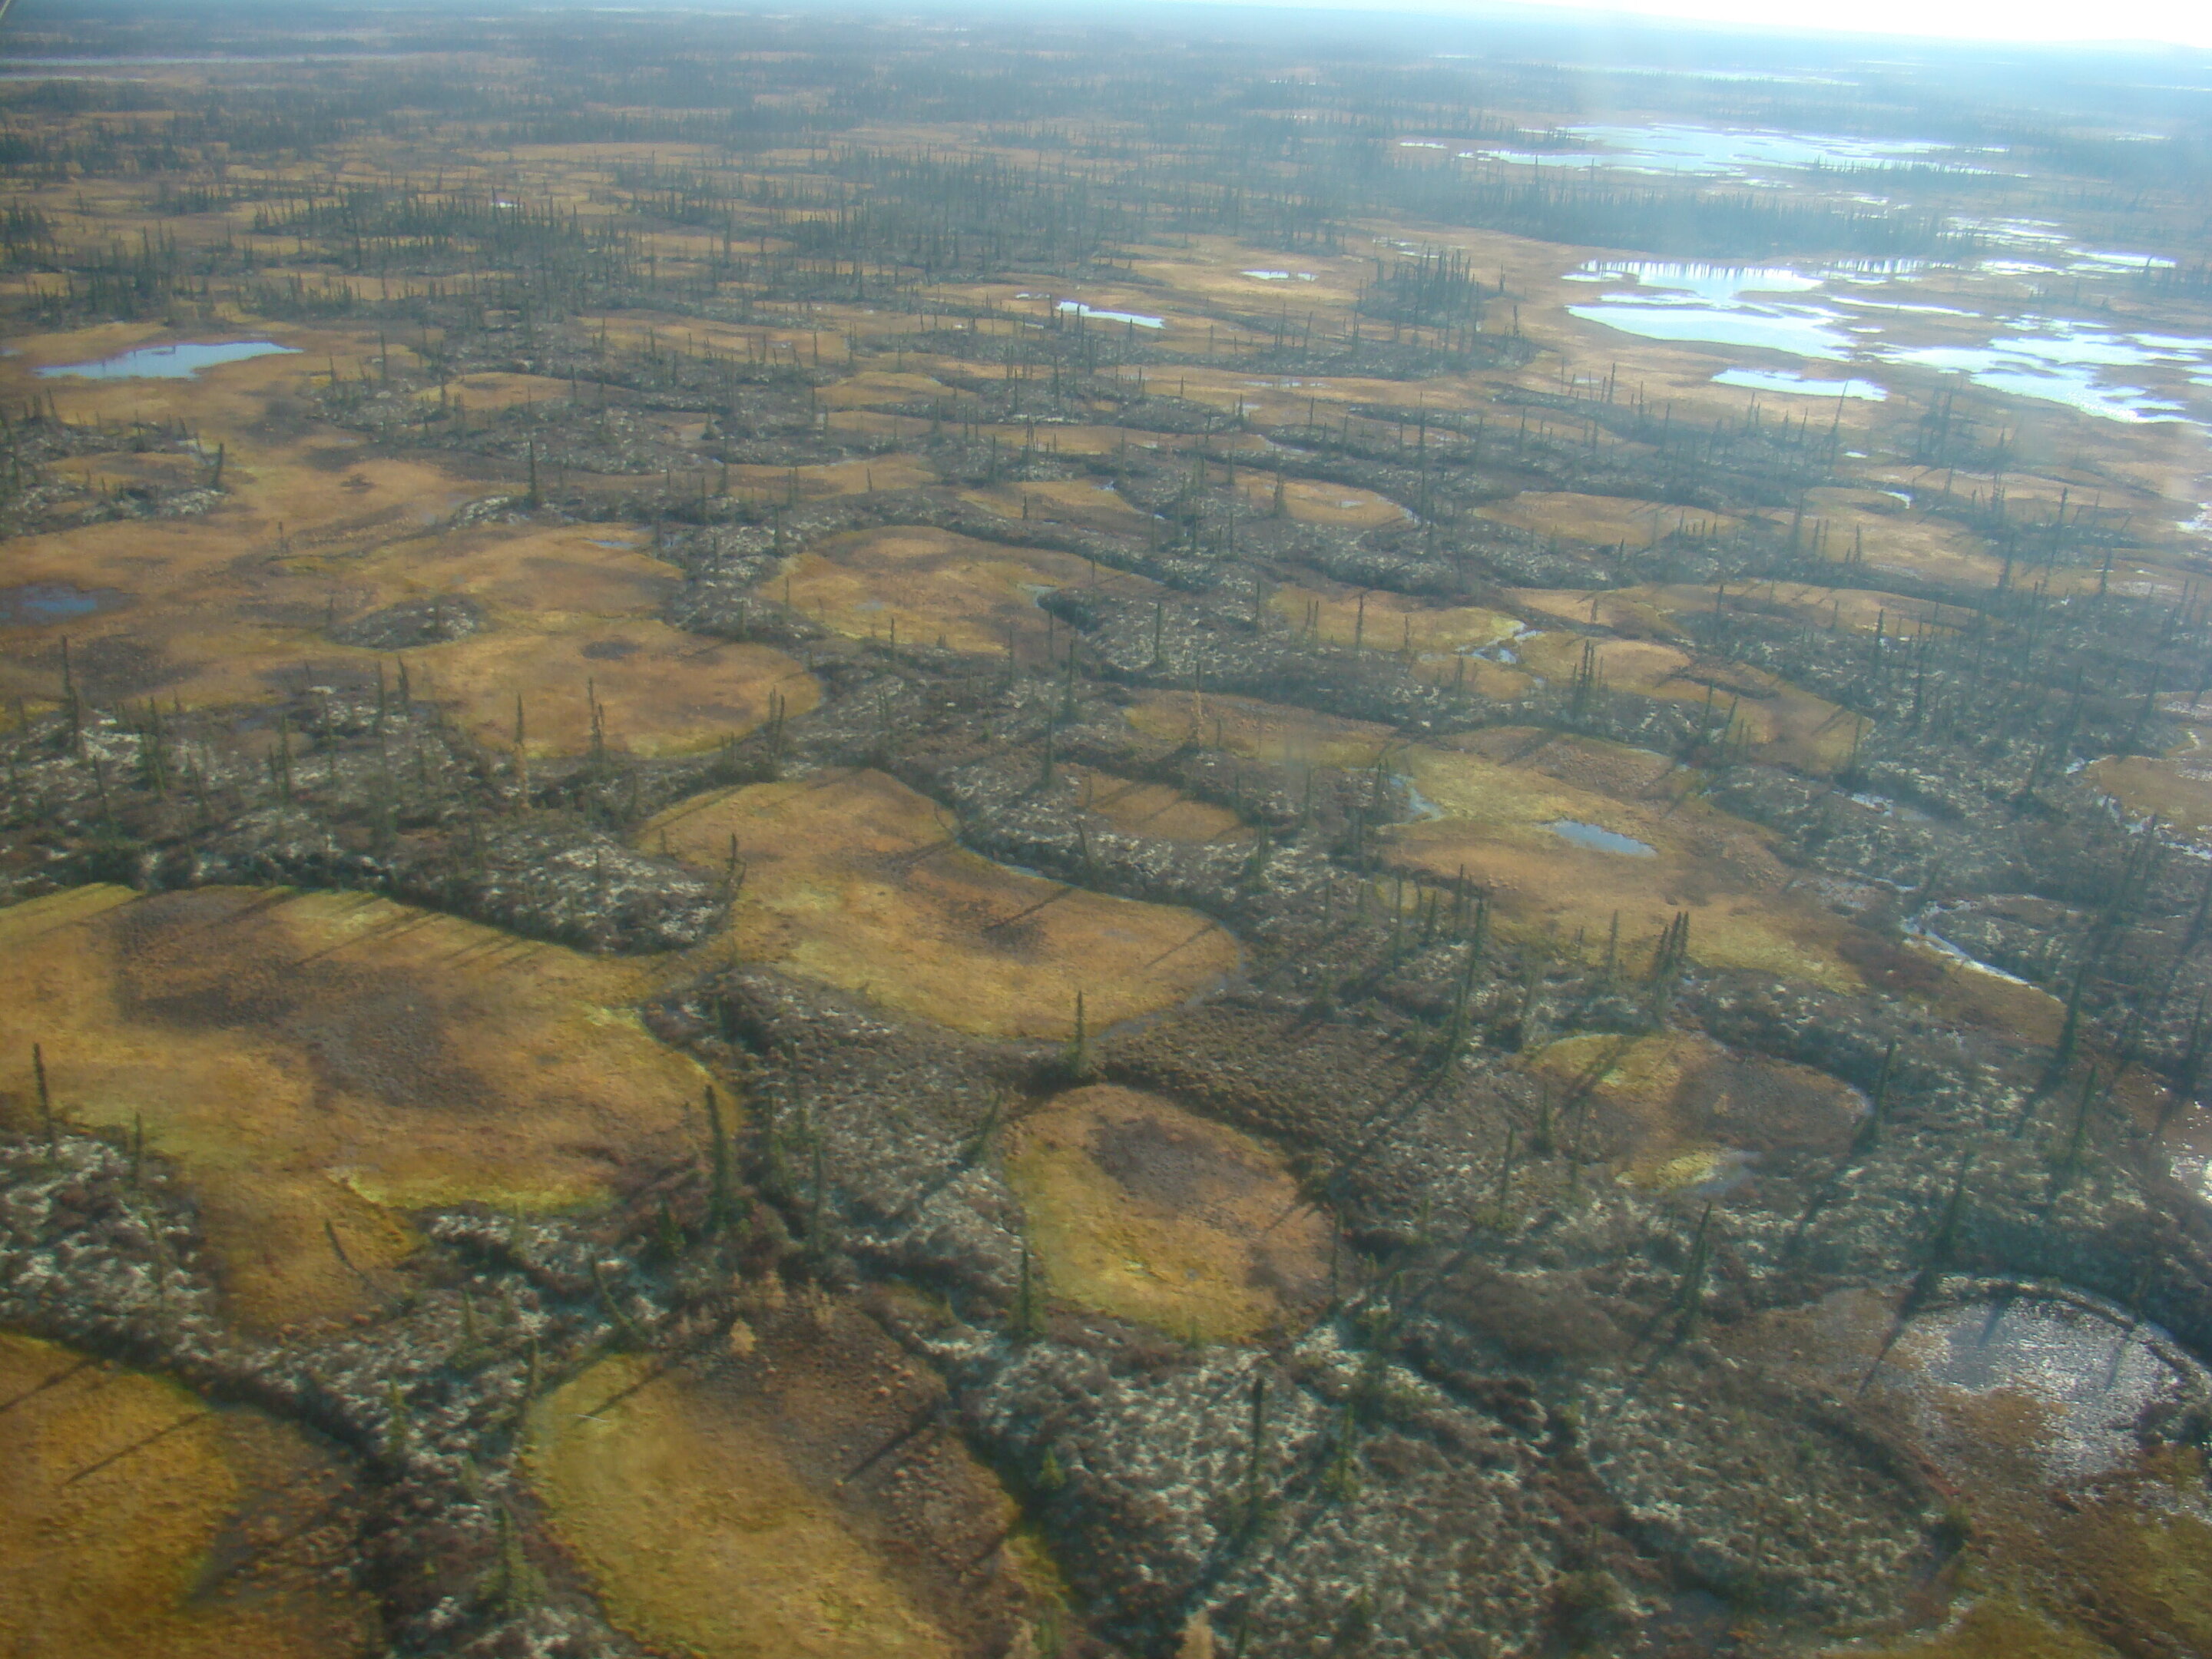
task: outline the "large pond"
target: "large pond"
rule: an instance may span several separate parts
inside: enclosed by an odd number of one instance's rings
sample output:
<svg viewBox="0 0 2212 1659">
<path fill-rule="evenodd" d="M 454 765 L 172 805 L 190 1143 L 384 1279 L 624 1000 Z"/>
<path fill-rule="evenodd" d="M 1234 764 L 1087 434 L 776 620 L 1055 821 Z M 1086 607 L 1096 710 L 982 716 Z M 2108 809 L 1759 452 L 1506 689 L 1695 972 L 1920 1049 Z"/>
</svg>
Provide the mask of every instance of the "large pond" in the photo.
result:
<svg viewBox="0 0 2212 1659">
<path fill-rule="evenodd" d="M 1841 398 L 1879 402 L 1887 400 L 1887 390 L 1874 381 L 1855 379 L 1839 380 L 1808 378 L 1788 371 L 1733 368 L 1712 376 L 1714 383 L 1760 391 L 1832 398 Z"/>
<path fill-rule="evenodd" d="M 1843 362 L 1859 348 L 1849 314 L 1831 303 L 1796 297 L 1817 293 L 1831 280 L 1828 272 L 1808 273 L 1780 267 L 1728 267 L 1663 262 L 1623 262 L 1590 265 L 1568 275 L 1571 281 L 1632 286 L 1599 295 L 1592 303 L 1568 307 L 1570 315 L 1625 332 L 1658 340 L 1774 350 L 1808 358 Z"/>
<path fill-rule="evenodd" d="M 1881 400 L 1888 395 L 1881 370 L 1923 370 L 1954 375 L 1990 390 L 2067 407 L 2095 418 L 2129 424 L 2207 419 L 2212 406 L 2195 388 L 2212 388 L 2212 337 L 2149 331 L 2123 331 L 2039 313 L 1992 316 L 1968 308 L 1877 298 L 1851 289 L 1909 281 L 1922 266 L 1721 267 L 1663 262 L 1607 262 L 1567 272 L 1567 281 L 1607 285 L 1610 290 L 1566 310 L 1578 319 L 1640 337 L 1721 349 L 1770 351 L 1869 371 L 1844 377 L 1813 377 L 1754 364 L 1735 364 L 1713 377 L 1718 383 L 1762 391 Z M 1934 328 L 1953 337 L 1940 343 L 1918 343 L 1909 337 Z"/>
<path fill-rule="evenodd" d="M 1731 129 L 1664 123 L 1644 125 L 1577 125 L 1559 131 L 1574 147 L 1537 151 L 1487 148 L 1454 151 L 1462 159 L 1483 159 L 1547 167 L 1585 168 L 1600 166 L 1631 171 L 1723 179 L 1748 179 L 1764 171 L 1793 171 L 1814 168 L 1834 172 L 1913 167 L 1939 167 L 1948 172 L 1984 172 L 1989 169 L 1961 161 L 1954 147 L 1932 141 L 1879 140 L 1764 129 Z M 1444 149 L 1452 147 L 1434 140 L 1401 141 L 1413 147 Z M 1984 160 L 1993 152 L 1971 152 Z"/>
<path fill-rule="evenodd" d="M 1977 385 L 2030 398 L 2064 404 L 2096 417 L 2129 423 L 2174 420 L 2187 416 L 2188 404 L 2123 380 L 2111 371 L 2160 368 L 2179 368 L 2196 385 L 2212 386 L 2212 339 L 2146 333 L 2115 334 L 2070 323 L 2027 318 L 2015 319 L 1984 347 L 1900 347 L 1882 351 L 1884 361 L 1961 374 Z"/>
</svg>

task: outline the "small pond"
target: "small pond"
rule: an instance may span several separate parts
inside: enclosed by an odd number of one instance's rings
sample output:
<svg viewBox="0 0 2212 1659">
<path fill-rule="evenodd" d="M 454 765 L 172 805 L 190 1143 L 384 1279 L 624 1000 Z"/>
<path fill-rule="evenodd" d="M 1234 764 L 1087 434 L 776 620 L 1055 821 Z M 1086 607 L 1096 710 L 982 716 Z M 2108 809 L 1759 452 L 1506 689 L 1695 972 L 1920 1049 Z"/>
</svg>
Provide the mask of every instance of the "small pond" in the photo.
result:
<svg viewBox="0 0 2212 1659">
<path fill-rule="evenodd" d="M 95 362 L 42 368 L 37 372 L 41 378 L 70 377 L 100 380 L 130 378 L 191 378 L 204 368 L 270 355 L 295 354 L 297 349 L 263 339 L 223 343 L 187 343 L 139 348 Z"/>
<path fill-rule="evenodd" d="M 1166 325 L 1164 319 L 1139 313 L 1095 309 L 1079 301 L 1060 301 L 1057 308 L 1062 313 L 1073 313 L 1086 319 L 1123 323 L 1150 329 L 1164 329 Z"/>
<path fill-rule="evenodd" d="M 70 621 L 114 607 L 125 596 L 115 589 L 83 590 L 68 583 L 40 582 L 0 588 L 0 626 L 43 625 Z"/>
<path fill-rule="evenodd" d="M 1583 847 L 1620 855 L 1635 857 L 1656 857 L 1656 848 L 1638 840 L 1583 821 L 1563 819 L 1551 822 L 1546 827 L 1564 838 Z"/>
</svg>

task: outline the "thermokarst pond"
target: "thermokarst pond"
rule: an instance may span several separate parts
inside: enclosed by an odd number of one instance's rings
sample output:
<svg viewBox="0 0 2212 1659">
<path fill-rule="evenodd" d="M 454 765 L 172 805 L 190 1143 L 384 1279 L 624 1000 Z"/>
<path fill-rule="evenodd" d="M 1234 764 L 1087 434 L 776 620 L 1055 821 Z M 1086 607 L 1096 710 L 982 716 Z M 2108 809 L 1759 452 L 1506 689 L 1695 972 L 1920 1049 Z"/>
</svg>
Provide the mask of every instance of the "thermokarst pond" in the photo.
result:
<svg viewBox="0 0 2212 1659">
<path fill-rule="evenodd" d="M 205 368 L 270 355 L 295 353 L 300 349 L 263 339 L 224 343 L 182 343 L 136 348 L 99 361 L 43 367 L 37 373 L 43 378 L 67 377 L 93 380 L 154 379 L 191 379 Z"/>
<path fill-rule="evenodd" d="M 1656 850 L 1647 843 L 1597 825 L 1569 819 L 1554 820 L 1547 827 L 1555 834 L 1580 846 L 1629 857 L 1653 857 Z"/>
<path fill-rule="evenodd" d="M 1607 294 L 1591 305 L 1567 307 L 1568 314 L 1615 330 L 1656 340 L 1769 349 L 1800 356 L 1838 361 L 1850 357 L 1857 348 L 1847 331 L 1845 314 L 1828 306 L 1765 297 L 1771 295 L 1810 293 L 1820 288 L 1820 279 L 1787 271 L 1697 271 L 1662 264 L 1590 274 L 1600 279 L 1625 276 L 1637 283 L 1633 294 Z"/>
<path fill-rule="evenodd" d="M 34 582 L 0 590 L 0 627 L 54 623 L 88 617 L 120 602 L 125 597 L 114 589 L 83 590 L 66 582 Z"/>
</svg>

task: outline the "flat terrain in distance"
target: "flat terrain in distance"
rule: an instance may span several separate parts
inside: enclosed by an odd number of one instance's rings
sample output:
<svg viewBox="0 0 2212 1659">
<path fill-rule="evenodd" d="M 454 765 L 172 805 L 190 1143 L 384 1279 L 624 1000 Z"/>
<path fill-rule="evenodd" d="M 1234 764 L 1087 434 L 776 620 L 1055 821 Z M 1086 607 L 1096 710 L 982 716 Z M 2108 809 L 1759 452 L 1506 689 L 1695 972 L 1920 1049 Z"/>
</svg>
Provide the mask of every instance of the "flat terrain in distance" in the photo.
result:
<svg viewBox="0 0 2212 1659">
<path fill-rule="evenodd" d="M 1664 1659 L 2174 1659 L 2212 1648 L 2212 63 L 1667 34 L 1591 37 L 1318 14 L 1105 23 L 675 15 L 84 12 L 10 16 L 0 123 L 0 1651 L 29 1659 L 171 1654 L 832 1659 L 1375 1655 Z"/>
</svg>

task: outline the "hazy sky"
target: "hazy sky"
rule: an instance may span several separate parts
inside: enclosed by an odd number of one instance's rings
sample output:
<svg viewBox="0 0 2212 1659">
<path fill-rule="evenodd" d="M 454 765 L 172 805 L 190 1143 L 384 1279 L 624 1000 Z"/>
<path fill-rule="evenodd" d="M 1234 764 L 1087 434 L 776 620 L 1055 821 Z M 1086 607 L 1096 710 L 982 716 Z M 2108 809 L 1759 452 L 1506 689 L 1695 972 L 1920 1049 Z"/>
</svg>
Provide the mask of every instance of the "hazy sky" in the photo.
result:
<svg viewBox="0 0 2212 1659">
<path fill-rule="evenodd" d="M 2084 4 L 2076 0 L 1832 0 L 1827 5 L 1778 3 L 1778 0 L 1521 0 L 1510 9 L 1520 13 L 1629 14 L 1642 17 L 1684 19 L 1764 28 L 1965 39 L 1997 43 L 2081 40 L 2152 42 L 2212 48 L 2212 0 L 2114 0 L 2113 4 Z M 1288 3 L 1410 11 L 1481 12 L 1491 8 L 1448 0 L 1287 0 Z M 1285 0 L 1258 0 L 1259 3 L 1285 3 Z"/>
<path fill-rule="evenodd" d="M 2118 4 L 2087 5 L 2063 0 L 1843 0 L 1832 6 L 1785 7 L 1769 0 L 1552 0 L 1553 3 L 1574 9 L 1689 18 L 1735 24 L 1829 28 L 1891 34 L 1933 35 L 2002 42 L 2012 40 L 2129 40 L 2212 46 L 2212 0 L 2118 0 Z"/>
</svg>

